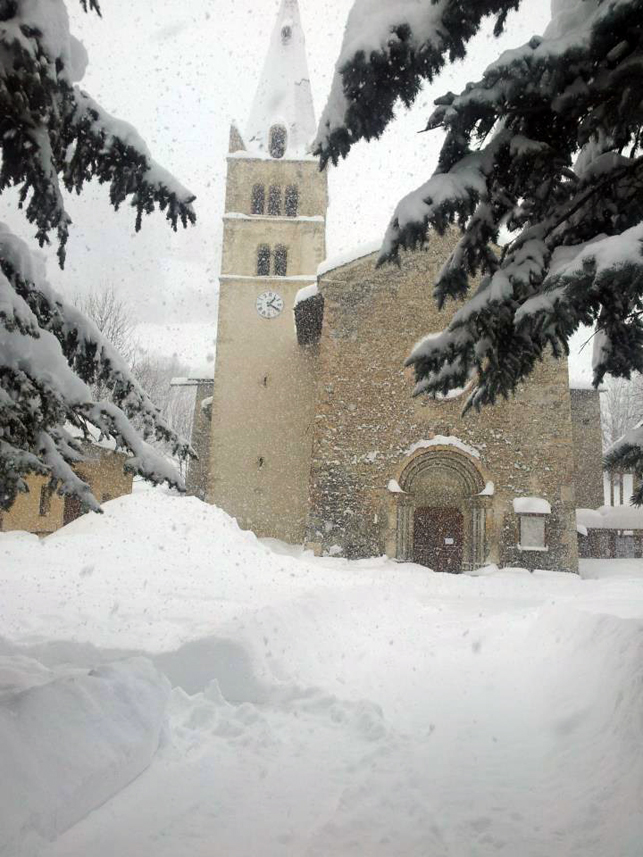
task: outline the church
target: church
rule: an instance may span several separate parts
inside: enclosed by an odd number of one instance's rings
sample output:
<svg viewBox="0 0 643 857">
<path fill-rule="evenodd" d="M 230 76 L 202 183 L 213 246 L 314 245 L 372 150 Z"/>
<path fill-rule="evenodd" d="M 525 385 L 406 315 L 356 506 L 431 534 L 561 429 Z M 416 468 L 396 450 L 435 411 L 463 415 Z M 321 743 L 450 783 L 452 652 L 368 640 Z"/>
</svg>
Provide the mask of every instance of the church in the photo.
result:
<svg viewBox="0 0 643 857">
<path fill-rule="evenodd" d="M 599 394 L 588 389 L 570 390 L 567 361 L 550 359 L 542 363 L 513 399 L 462 418 L 465 392 L 442 399 L 412 398 L 413 379 L 403 362 L 417 340 L 448 325 L 454 306 L 438 311 L 430 296 L 433 282 L 457 237 L 432 238 L 425 250 L 403 255 L 401 266 L 376 267 L 377 252 L 368 247 L 335 260 L 326 260 L 327 177 L 308 150 L 316 128 L 303 31 L 297 0 L 283 0 L 246 130 L 231 129 L 228 156 L 216 356 L 214 378 L 199 380 L 193 443 L 200 457 L 189 472 L 188 490 L 225 510 L 256 535 L 307 546 L 318 554 L 356 558 L 383 555 L 454 573 L 490 564 L 578 571 L 576 507 L 595 509 L 604 503 Z"/>
</svg>

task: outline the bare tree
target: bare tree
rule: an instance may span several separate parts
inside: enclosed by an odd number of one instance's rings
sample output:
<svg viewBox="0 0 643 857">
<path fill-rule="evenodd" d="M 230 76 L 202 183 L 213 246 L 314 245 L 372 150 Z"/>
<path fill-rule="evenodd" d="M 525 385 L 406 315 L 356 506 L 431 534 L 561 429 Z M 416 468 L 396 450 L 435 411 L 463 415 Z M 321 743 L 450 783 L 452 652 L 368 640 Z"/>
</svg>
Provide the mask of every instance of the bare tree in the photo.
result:
<svg viewBox="0 0 643 857">
<path fill-rule="evenodd" d="M 630 380 L 608 376 L 605 383 L 606 391 L 601 397 L 603 436 L 604 448 L 608 448 L 623 436 L 627 431 L 640 422 L 643 412 L 643 376 L 636 374 Z"/>
<path fill-rule="evenodd" d="M 75 295 L 74 304 L 85 316 L 92 320 L 99 330 L 109 341 L 131 369 L 134 363 L 139 346 L 136 335 L 136 324 L 129 306 L 122 298 L 118 296 L 112 286 L 102 283 L 87 293 Z M 97 401 L 111 400 L 110 390 L 104 380 L 98 378 L 91 386 L 94 397 Z"/>
<path fill-rule="evenodd" d="M 173 378 L 189 375 L 189 367 L 180 361 L 177 356 L 165 357 L 151 354 L 140 349 L 133 367 L 133 372 L 152 400 L 156 402 L 164 416 L 181 436 L 190 437 L 192 428 L 194 401 L 194 390 L 190 388 L 170 386 Z"/>
<path fill-rule="evenodd" d="M 77 296 L 74 301 L 75 305 L 91 319 L 129 365 L 133 365 L 139 346 L 136 335 L 136 323 L 129 305 L 120 297 L 116 293 L 113 287 L 108 285 L 100 285 L 90 292 Z"/>
<path fill-rule="evenodd" d="M 194 390 L 190 388 L 172 388 L 171 381 L 175 377 L 189 374 L 189 368 L 175 356 L 169 358 L 151 354 L 142 347 L 136 333 L 136 322 L 128 303 L 117 294 L 112 286 L 100 285 L 92 291 L 75 299 L 75 304 L 89 317 L 125 360 L 133 374 L 171 427 L 180 437 L 187 438 L 191 436 L 194 402 Z M 110 399 L 110 391 L 104 383 L 100 381 L 95 384 L 95 397 L 99 400 Z"/>
</svg>

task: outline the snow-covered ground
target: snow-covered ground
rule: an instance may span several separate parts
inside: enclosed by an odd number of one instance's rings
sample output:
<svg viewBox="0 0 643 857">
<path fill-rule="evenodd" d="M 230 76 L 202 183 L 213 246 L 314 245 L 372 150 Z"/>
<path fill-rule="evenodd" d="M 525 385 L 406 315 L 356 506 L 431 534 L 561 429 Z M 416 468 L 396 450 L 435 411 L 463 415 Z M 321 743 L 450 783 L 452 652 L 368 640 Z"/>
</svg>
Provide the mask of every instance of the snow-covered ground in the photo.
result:
<svg viewBox="0 0 643 857">
<path fill-rule="evenodd" d="M 584 562 L 582 576 L 512 569 L 451 577 L 381 559 L 357 562 L 314 558 L 286 545 L 258 541 L 218 509 L 155 489 L 107 503 L 105 516 L 86 516 L 43 542 L 23 534 L 0 534 L 0 855 L 4 857 L 300 857 L 487 857 L 642 857 L 643 831 L 643 561 Z"/>
</svg>

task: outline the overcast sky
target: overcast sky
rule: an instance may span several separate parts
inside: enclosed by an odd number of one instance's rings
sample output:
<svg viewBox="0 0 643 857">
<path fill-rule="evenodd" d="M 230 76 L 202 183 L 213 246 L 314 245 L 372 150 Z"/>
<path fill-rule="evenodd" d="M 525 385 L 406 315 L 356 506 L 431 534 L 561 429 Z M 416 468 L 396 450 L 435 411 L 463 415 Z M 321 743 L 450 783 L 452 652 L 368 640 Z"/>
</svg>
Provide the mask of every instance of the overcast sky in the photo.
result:
<svg viewBox="0 0 643 857">
<path fill-rule="evenodd" d="M 68 202 L 74 223 L 65 273 L 56 271 L 53 261 L 48 265 L 52 281 L 68 295 L 96 283 L 112 284 L 125 294 L 139 321 L 172 325 L 185 321 L 214 323 L 229 124 L 235 118 L 244 129 L 280 0 L 135 0 L 103 0 L 103 19 L 81 13 L 78 0 L 68 0 L 73 30 L 89 50 L 90 64 L 82 86 L 110 112 L 134 124 L 148 143 L 155 157 L 197 195 L 198 226 L 174 235 L 159 214 L 145 219 L 142 232 L 134 238 L 132 210 L 113 213 L 104 188 L 92 188 L 82 197 Z M 433 99 L 449 89 L 458 90 L 481 73 L 501 49 L 517 46 L 543 30 L 549 18 L 549 0 L 525 0 L 521 11 L 510 16 L 505 36 L 496 41 L 488 28 L 479 35 L 466 61 L 455 65 L 421 95 L 411 112 L 400 108 L 398 119 L 380 141 L 356 146 L 347 161 L 330 172 L 331 203 L 328 218 L 328 254 L 333 255 L 382 235 L 397 199 L 426 179 L 434 167 L 441 138 L 439 132 L 418 135 L 430 112 Z M 300 0 L 317 117 L 324 105 L 351 0 Z"/>
</svg>

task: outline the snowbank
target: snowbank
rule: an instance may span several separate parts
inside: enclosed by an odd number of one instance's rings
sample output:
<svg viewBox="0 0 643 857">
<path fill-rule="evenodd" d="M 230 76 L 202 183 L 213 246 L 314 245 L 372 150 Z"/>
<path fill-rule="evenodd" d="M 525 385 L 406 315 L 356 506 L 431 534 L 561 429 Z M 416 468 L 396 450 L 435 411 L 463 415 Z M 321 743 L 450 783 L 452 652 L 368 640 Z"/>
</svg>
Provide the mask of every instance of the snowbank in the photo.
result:
<svg viewBox="0 0 643 857">
<path fill-rule="evenodd" d="M 0 663 L 0 855 L 16 855 L 24 838 L 30 835 L 53 839 L 125 787 L 147 768 L 158 747 L 169 695 L 169 682 L 144 659 L 136 659 L 86 672 L 71 669 L 54 673 L 27 658 L 4 655 Z"/>
<path fill-rule="evenodd" d="M 643 834 L 643 760 L 638 750 L 643 739 L 643 561 L 585 561 L 582 576 L 490 567 L 476 575 L 446 575 L 380 558 L 357 561 L 315 557 L 301 549 L 253 537 L 217 508 L 157 489 L 106 503 L 104 516 L 85 516 L 44 541 L 12 534 L 0 537 L 0 635 L 10 639 L 0 677 L 0 824 L 2 857 L 97 857 L 202 854 L 256 855 L 258 841 L 262 857 L 361 853 L 370 857 L 466 855 L 636 857 Z M 144 651 L 174 687 L 166 709 L 168 686 L 147 661 L 130 659 Z M 164 715 L 168 730 L 154 757 Z M 73 823 L 112 793 L 109 803 Z M 120 665 L 87 668 L 121 659 Z"/>
</svg>

